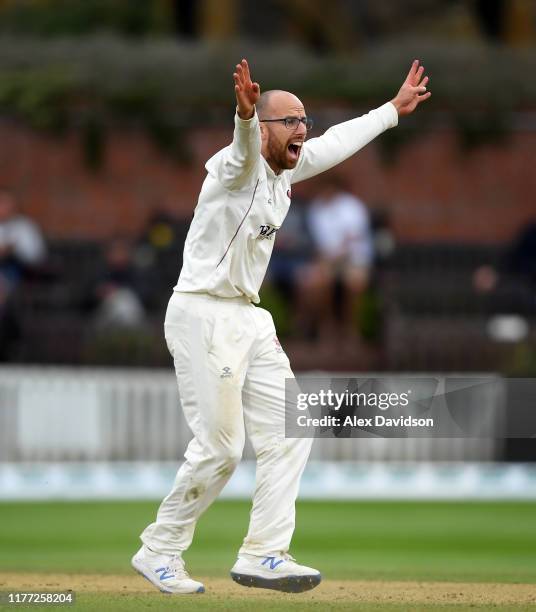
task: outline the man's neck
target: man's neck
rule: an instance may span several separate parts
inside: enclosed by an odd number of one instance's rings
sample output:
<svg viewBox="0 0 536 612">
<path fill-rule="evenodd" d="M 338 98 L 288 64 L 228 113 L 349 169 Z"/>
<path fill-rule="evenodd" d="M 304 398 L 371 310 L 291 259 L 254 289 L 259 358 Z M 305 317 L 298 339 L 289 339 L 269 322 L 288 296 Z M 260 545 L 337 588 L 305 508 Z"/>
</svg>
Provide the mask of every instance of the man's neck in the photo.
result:
<svg viewBox="0 0 536 612">
<path fill-rule="evenodd" d="M 263 156 L 267 164 L 276 176 L 280 174 L 282 170 L 271 160 Z"/>
</svg>

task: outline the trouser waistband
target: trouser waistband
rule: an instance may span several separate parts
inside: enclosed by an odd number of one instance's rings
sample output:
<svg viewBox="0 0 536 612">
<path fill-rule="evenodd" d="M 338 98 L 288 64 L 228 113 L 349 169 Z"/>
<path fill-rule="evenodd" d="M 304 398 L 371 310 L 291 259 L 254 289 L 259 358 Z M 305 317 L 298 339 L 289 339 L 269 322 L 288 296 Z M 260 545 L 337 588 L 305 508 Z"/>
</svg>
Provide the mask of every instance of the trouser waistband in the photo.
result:
<svg viewBox="0 0 536 612">
<path fill-rule="evenodd" d="M 174 291 L 174 295 L 184 296 L 184 297 L 214 302 L 244 304 L 253 304 L 249 297 L 245 296 L 225 297 L 217 296 L 206 293 L 187 292 L 179 291 Z"/>
</svg>

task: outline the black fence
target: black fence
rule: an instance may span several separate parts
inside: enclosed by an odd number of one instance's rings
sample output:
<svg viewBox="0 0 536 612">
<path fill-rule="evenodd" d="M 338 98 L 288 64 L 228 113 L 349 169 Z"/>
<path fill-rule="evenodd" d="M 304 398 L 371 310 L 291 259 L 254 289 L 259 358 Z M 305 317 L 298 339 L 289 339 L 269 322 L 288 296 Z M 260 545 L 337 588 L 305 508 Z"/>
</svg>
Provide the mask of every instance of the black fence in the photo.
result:
<svg viewBox="0 0 536 612">
<path fill-rule="evenodd" d="M 380 313 L 380 332 L 375 340 L 382 359 L 373 366 L 393 371 L 443 371 L 494 370 L 526 376 L 536 372 L 536 358 L 533 350 L 536 315 L 534 287 L 526 279 L 516 276 L 509 267 L 507 247 L 460 244 L 400 245 L 391 257 L 377 268 L 373 288 Z M 164 248 L 155 249 L 143 244 L 135 248 L 134 261 L 140 274 L 144 320 L 136 325 L 100 328 L 96 321 L 96 306 L 92 288 L 105 266 L 104 246 L 100 243 L 73 241 L 52 242 L 49 246 L 49 260 L 43 270 L 26 278 L 13 299 L 10 310 L 13 341 L 4 353 L 3 361 L 23 363 L 95 364 L 105 365 L 170 366 L 170 359 L 163 338 L 162 328 L 166 305 L 182 265 L 183 237 Z M 509 342 L 494 338 L 490 331 L 490 321 L 495 315 L 519 315 L 527 325 L 525 337 Z M 483 266 L 495 270 L 498 278 L 493 287 L 479 288 L 475 280 Z M 319 363 L 317 367 L 329 369 L 329 364 Z"/>
</svg>

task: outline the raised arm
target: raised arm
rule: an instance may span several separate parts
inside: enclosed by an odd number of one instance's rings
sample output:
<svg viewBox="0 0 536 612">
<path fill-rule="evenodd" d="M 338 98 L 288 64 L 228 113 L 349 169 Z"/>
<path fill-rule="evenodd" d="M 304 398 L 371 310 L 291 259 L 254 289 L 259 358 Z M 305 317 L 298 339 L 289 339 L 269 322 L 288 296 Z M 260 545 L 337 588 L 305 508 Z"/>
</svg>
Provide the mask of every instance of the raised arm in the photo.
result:
<svg viewBox="0 0 536 612">
<path fill-rule="evenodd" d="M 238 189 L 247 184 L 259 162 L 261 149 L 261 140 L 259 123 L 255 110 L 255 105 L 260 95 L 260 88 L 258 83 L 252 82 L 247 61 L 243 59 L 236 67 L 233 76 L 235 84 L 234 88 L 237 102 L 233 140 L 231 144 L 206 163 L 207 170 L 215 175 L 222 184 L 228 189 Z"/>
<path fill-rule="evenodd" d="M 427 91 L 426 85 L 429 80 L 427 76 L 423 78 L 424 69 L 416 59 L 412 65 L 408 74 L 398 93 L 391 101 L 361 117 L 336 125 L 327 130 L 322 136 L 306 141 L 303 146 L 300 158 L 292 176 L 292 184 L 312 177 L 331 168 L 345 160 L 358 151 L 384 131 L 398 124 L 398 117 L 409 114 L 415 110 L 419 103 L 429 98 L 431 93 Z"/>
<path fill-rule="evenodd" d="M 255 111 L 255 106 L 260 96 L 260 87 L 258 83 L 252 82 L 248 65 L 247 60 L 243 59 L 241 63 L 236 65 L 236 70 L 233 76 L 235 84 L 235 92 L 237 103 L 237 113 L 241 119 L 247 120 L 252 118 Z"/>
<path fill-rule="evenodd" d="M 428 92 L 426 86 L 429 81 L 428 75 L 423 77 L 424 71 L 424 67 L 419 65 L 419 60 L 414 60 L 407 76 L 398 93 L 391 102 L 397 110 L 399 116 L 407 115 L 413 112 L 421 102 L 425 101 L 431 96 L 431 92 Z"/>
</svg>

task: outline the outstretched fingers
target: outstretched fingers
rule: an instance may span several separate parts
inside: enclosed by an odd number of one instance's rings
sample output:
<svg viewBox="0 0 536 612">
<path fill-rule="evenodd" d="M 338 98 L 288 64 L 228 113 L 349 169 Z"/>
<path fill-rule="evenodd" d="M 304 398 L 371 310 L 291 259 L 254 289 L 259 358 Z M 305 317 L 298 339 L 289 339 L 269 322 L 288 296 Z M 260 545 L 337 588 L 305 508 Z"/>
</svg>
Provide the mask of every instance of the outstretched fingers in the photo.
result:
<svg viewBox="0 0 536 612">
<path fill-rule="evenodd" d="M 414 60 L 411 67 L 406 79 L 406 83 L 408 83 L 412 86 L 425 85 L 426 83 L 421 82 L 424 72 L 424 66 L 420 64 L 419 60 Z M 424 78 L 427 79 L 427 77 Z"/>
<path fill-rule="evenodd" d="M 258 83 L 252 83 L 248 64 L 246 60 L 242 59 L 240 63 L 236 65 L 233 73 L 234 85 L 238 109 L 238 115 L 243 119 L 250 119 L 254 112 L 254 106 L 260 95 L 260 87 Z"/>
<path fill-rule="evenodd" d="M 246 82 L 250 82 L 251 80 L 248 62 L 247 61 L 246 59 L 242 59 L 241 64 L 241 66 L 244 76 Z"/>
<path fill-rule="evenodd" d="M 430 79 L 426 76 L 416 88 L 417 91 L 419 95 L 418 96 L 420 100 L 426 99 L 430 97 L 431 93 L 427 91 L 427 85 Z"/>
<path fill-rule="evenodd" d="M 394 100 L 394 103 L 400 115 L 407 115 L 414 111 L 418 104 L 430 98 L 431 94 L 428 90 L 427 86 L 429 82 L 429 78 L 425 73 L 425 68 L 421 65 L 419 60 L 414 60 L 408 73 L 407 77 Z"/>
<path fill-rule="evenodd" d="M 258 92 L 260 89 L 258 83 L 252 84 L 249 69 L 248 62 L 244 59 L 240 63 L 235 66 L 235 73 L 234 71 L 233 76 L 235 83 L 235 91 L 244 91 L 248 88 L 251 87 Z"/>
<path fill-rule="evenodd" d="M 244 87 L 251 85 L 251 81 L 249 69 L 247 62 L 244 58 L 239 65 L 237 63 L 236 70 L 241 80 L 241 85 Z"/>
<path fill-rule="evenodd" d="M 417 71 L 419 64 L 419 60 L 414 60 L 409 71 L 407 76 L 406 79 L 407 82 L 413 82 L 413 80 Z"/>
<path fill-rule="evenodd" d="M 421 82 L 415 85 L 410 85 L 410 90 L 413 94 L 418 96 L 427 92 L 427 88 L 426 86 L 430 78 L 426 77 L 421 81 Z"/>
<path fill-rule="evenodd" d="M 235 68 L 235 71 L 233 75 L 235 80 L 235 83 L 241 88 L 243 88 L 244 84 L 244 76 L 242 66 L 238 63 Z"/>
</svg>

